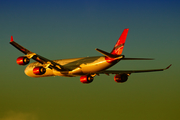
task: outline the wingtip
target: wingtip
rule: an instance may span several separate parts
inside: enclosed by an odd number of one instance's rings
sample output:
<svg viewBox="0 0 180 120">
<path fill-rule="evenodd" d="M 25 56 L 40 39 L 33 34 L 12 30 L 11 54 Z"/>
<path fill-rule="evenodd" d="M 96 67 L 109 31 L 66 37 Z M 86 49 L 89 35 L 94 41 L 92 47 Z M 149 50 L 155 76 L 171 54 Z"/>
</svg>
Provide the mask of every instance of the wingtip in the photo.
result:
<svg viewBox="0 0 180 120">
<path fill-rule="evenodd" d="M 171 63 L 166 69 L 165 67 L 165 70 L 169 69 L 172 65 Z"/>
<path fill-rule="evenodd" d="M 11 36 L 10 42 L 11 42 L 15 41 L 13 40 L 13 36 Z"/>
</svg>

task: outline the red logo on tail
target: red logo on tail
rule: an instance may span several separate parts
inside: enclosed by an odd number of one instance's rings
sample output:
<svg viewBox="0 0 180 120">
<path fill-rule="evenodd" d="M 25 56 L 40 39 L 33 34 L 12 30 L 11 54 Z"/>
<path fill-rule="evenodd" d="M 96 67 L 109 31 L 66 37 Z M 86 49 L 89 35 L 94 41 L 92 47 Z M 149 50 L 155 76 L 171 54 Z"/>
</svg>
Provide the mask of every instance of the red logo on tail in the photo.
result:
<svg viewBox="0 0 180 120">
<path fill-rule="evenodd" d="M 126 39 L 128 32 L 129 29 L 124 29 L 124 30 L 119 38 L 112 51 L 111 54 L 116 55 L 121 55 L 123 50 Z"/>
</svg>

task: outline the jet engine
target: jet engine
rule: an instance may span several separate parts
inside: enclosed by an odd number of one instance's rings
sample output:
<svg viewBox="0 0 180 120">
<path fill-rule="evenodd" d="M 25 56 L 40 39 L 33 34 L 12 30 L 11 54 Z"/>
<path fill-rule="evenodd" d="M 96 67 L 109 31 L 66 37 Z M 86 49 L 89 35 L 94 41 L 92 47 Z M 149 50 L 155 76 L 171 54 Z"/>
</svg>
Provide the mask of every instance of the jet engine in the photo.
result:
<svg viewBox="0 0 180 120">
<path fill-rule="evenodd" d="M 16 61 L 18 65 L 25 65 L 29 63 L 30 61 L 31 60 L 24 56 L 20 56 L 22 57 L 18 57 Z"/>
<path fill-rule="evenodd" d="M 114 81 L 118 82 L 116 83 L 121 83 L 126 82 L 128 78 L 128 74 L 122 73 L 124 74 L 116 74 L 114 77 Z"/>
<path fill-rule="evenodd" d="M 84 75 L 86 76 L 81 76 L 80 78 L 80 82 L 85 83 L 91 83 L 92 82 L 94 78 L 90 75 Z"/>
<path fill-rule="evenodd" d="M 33 69 L 33 73 L 36 75 L 41 75 L 45 73 L 46 71 L 47 70 L 43 67 L 36 67 Z"/>
</svg>

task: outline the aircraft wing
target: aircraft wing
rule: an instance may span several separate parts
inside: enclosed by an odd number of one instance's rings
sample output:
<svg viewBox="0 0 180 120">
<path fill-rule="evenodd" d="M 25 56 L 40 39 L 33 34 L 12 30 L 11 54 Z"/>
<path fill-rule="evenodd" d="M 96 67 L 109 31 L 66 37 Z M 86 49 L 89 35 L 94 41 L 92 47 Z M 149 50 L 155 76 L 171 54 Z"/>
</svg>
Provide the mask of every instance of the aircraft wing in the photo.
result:
<svg viewBox="0 0 180 120">
<path fill-rule="evenodd" d="M 25 48 L 20 45 L 13 40 L 13 36 L 11 36 L 10 44 L 12 45 L 23 53 L 24 53 L 27 58 L 31 59 L 31 58 L 36 61 L 40 63 L 46 68 L 54 69 L 58 71 L 61 71 L 66 69 L 64 68 L 59 64 L 53 61 L 43 57 L 37 54 L 32 52 Z"/>
<path fill-rule="evenodd" d="M 173 64 L 170 65 L 167 67 L 163 69 L 158 69 L 144 70 L 121 70 L 123 71 L 119 70 L 106 70 L 98 72 L 97 74 L 115 74 L 128 73 L 126 74 L 136 73 L 149 72 L 162 71 L 169 69 L 169 67 Z"/>
</svg>

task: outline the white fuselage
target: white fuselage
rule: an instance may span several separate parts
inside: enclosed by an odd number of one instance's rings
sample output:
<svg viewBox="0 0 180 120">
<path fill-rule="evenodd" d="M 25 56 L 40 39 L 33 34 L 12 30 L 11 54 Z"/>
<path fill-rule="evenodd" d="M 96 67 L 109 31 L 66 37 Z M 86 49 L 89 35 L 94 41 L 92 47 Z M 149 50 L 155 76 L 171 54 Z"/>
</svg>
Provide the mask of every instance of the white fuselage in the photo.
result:
<svg viewBox="0 0 180 120">
<path fill-rule="evenodd" d="M 39 77 L 56 76 L 65 76 L 67 77 L 80 76 L 98 72 L 106 69 L 117 63 L 118 62 L 109 63 L 106 61 L 105 56 L 100 56 L 96 57 L 90 57 L 76 58 L 68 59 L 52 60 L 55 62 L 59 64 L 68 70 L 64 71 L 58 71 L 54 69 L 47 68 L 46 71 L 46 73 L 42 75 L 36 75 L 33 73 L 33 69 L 36 67 L 43 66 L 41 63 L 35 62 L 28 65 L 25 70 L 25 74 L 31 77 Z"/>
</svg>

